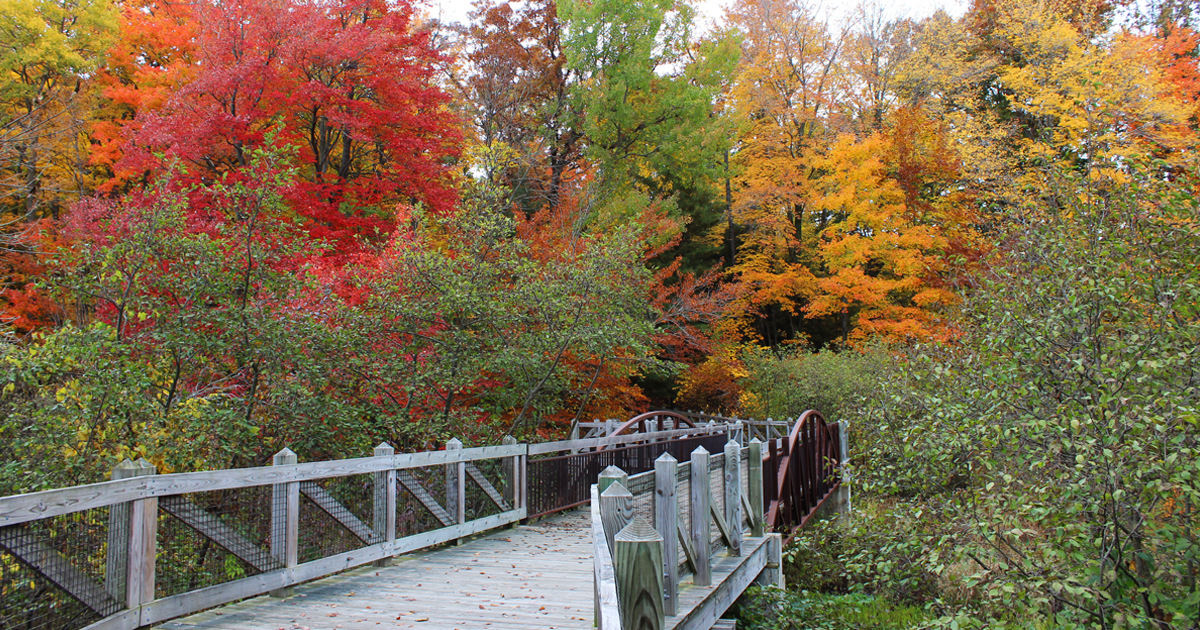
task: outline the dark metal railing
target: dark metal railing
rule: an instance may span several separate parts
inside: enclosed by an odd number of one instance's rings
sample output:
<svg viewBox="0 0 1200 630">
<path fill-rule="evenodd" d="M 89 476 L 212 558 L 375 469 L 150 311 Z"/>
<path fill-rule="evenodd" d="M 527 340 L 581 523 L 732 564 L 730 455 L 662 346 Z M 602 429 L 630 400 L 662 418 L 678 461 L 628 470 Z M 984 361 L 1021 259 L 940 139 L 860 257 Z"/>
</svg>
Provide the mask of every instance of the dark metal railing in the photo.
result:
<svg viewBox="0 0 1200 630">
<path fill-rule="evenodd" d="M 616 466 L 631 475 L 654 469 L 654 460 L 666 452 L 681 461 L 686 461 L 692 451 L 701 446 L 712 453 L 719 453 L 728 439 L 727 433 L 722 432 L 709 435 L 620 447 L 591 450 L 584 452 L 530 459 L 528 465 L 529 513 L 531 517 L 543 515 L 582 505 L 590 501 L 590 487 L 604 469 L 611 465 Z"/>
<path fill-rule="evenodd" d="M 773 530 L 784 532 L 803 526 L 838 488 L 841 482 L 841 433 L 837 424 L 828 423 L 818 411 L 811 410 L 803 413 L 786 438 L 768 441 L 769 454 L 764 463 L 764 498 L 768 502 L 767 523 Z"/>
</svg>

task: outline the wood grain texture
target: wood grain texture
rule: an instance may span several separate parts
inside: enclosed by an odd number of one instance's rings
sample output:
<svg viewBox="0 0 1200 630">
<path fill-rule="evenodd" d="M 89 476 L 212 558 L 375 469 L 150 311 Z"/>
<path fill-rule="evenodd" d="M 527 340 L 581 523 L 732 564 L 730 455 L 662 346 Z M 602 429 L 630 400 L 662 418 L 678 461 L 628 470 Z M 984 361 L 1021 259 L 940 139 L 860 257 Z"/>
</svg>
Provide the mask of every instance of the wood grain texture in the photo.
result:
<svg viewBox="0 0 1200 630">
<path fill-rule="evenodd" d="M 709 468 L 709 453 L 702 447 L 698 447 L 691 453 L 690 464 L 689 508 L 690 520 L 690 537 L 693 566 L 693 584 L 700 586 L 708 586 L 711 582 L 711 511 L 710 507 L 711 495 Z"/>
<path fill-rule="evenodd" d="M 0 527 L 152 497 L 230 489 L 358 475 L 386 470 L 416 468 L 459 462 L 467 462 L 525 454 L 525 444 L 512 446 L 482 446 L 454 451 L 429 451 L 421 453 L 405 453 L 388 457 L 366 457 L 319 462 L 307 462 L 286 466 L 268 466 L 170 474 L 116 480 L 0 498 Z"/>
<path fill-rule="evenodd" d="M 613 562 L 617 580 L 619 601 L 621 609 L 622 628 L 633 630 L 662 630 L 664 623 L 663 580 L 662 566 L 663 560 L 663 538 L 646 519 L 639 516 L 630 521 L 615 537 Z"/>
<path fill-rule="evenodd" d="M 731 440 L 726 445 L 724 451 L 724 473 L 723 477 L 724 485 L 724 521 L 727 526 L 727 534 L 726 539 L 729 546 L 731 555 L 739 555 L 742 537 L 742 506 L 741 493 L 742 489 L 741 470 L 741 447 L 735 442 Z"/>
<path fill-rule="evenodd" d="M 667 452 L 655 460 L 655 481 L 654 518 L 655 528 L 663 538 L 664 614 L 673 615 L 677 613 L 677 597 L 679 578 L 678 498 L 676 492 L 677 460 Z"/>
<path fill-rule="evenodd" d="M 630 522 L 634 515 L 634 506 L 633 495 L 619 481 L 615 481 L 601 492 L 599 501 L 601 521 L 604 529 L 605 539 L 611 553 L 614 549 L 614 541 L 616 534 Z"/>
</svg>

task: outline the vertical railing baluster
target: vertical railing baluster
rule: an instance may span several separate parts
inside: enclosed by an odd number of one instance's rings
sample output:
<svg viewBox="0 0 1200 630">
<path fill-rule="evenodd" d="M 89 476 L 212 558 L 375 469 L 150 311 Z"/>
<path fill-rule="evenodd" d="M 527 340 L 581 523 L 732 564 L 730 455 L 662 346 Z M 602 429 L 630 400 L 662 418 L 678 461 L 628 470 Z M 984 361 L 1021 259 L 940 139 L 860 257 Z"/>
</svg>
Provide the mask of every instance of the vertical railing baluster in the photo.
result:
<svg viewBox="0 0 1200 630">
<path fill-rule="evenodd" d="M 654 502 L 655 528 L 664 539 L 663 554 L 663 563 L 665 615 L 672 616 L 677 613 L 679 572 L 678 545 L 678 510 L 677 479 L 678 461 L 668 453 L 663 453 L 655 462 L 655 498 Z"/>
<path fill-rule="evenodd" d="M 762 443 L 755 437 L 750 441 L 748 455 L 749 459 L 748 466 L 748 496 L 751 513 L 750 512 L 751 536 L 760 537 L 764 535 L 764 506 L 763 499 L 764 495 Z"/>
<path fill-rule="evenodd" d="M 130 518 L 131 502 L 115 504 L 109 507 L 109 519 L 105 560 L 105 588 L 115 601 L 124 606 L 126 602 L 130 537 Z M 135 477 L 142 469 L 126 458 L 113 469 L 111 476 L 113 481 Z"/>
<path fill-rule="evenodd" d="M 156 564 L 158 512 L 158 499 L 153 497 L 134 500 L 130 503 L 129 518 L 129 534 L 126 597 L 125 604 L 127 609 L 135 609 L 154 600 Z M 143 457 L 134 462 L 135 469 L 130 476 L 143 476 L 156 474 L 156 467 Z"/>
<path fill-rule="evenodd" d="M 741 554 L 742 532 L 742 519 L 740 447 L 736 441 L 731 440 L 726 443 L 724 450 L 724 517 L 729 530 L 730 555 L 737 556 Z"/>
<path fill-rule="evenodd" d="M 696 564 L 692 582 L 698 586 L 707 586 L 711 584 L 711 519 L 710 508 L 711 492 L 709 470 L 709 452 L 702 447 L 697 447 L 692 453 L 690 459 L 690 492 L 689 496 L 690 506 L 691 536 L 696 556 Z"/>
<path fill-rule="evenodd" d="M 287 482 L 273 485 L 272 490 L 271 534 L 271 553 L 285 568 L 296 567 L 298 560 L 299 482 Z M 284 448 L 273 457 L 272 466 L 295 465 L 298 460 L 296 454 L 288 448 Z M 271 597 L 290 597 L 293 593 L 293 587 L 287 586 L 270 592 Z"/>
<path fill-rule="evenodd" d="M 373 476 L 373 524 L 376 542 L 393 542 L 396 537 L 396 490 L 397 477 L 395 469 L 390 468 L 387 470 L 375 472 Z M 373 451 L 374 457 L 390 457 L 394 455 L 394 448 L 386 442 L 381 442 Z M 375 566 L 387 566 L 390 562 L 389 557 L 376 561 Z"/>
</svg>

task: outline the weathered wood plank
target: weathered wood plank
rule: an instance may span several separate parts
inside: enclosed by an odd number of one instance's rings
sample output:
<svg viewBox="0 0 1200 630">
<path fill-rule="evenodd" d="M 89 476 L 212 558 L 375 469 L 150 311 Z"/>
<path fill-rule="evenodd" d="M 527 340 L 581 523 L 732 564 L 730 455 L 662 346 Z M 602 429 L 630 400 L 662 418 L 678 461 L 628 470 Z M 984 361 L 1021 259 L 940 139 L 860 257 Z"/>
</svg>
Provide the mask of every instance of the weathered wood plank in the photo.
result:
<svg viewBox="0 0 1200 630">
<path fill-rule="evenodd" d="M 661 630 L 664 626 L 663 577 L 663 539 L 648 521 L 639 515 L 620 531 L 614 539 L 614 567 L 617 579 L 619 600 L 622 613 L 622 627 L 631 630 Z"/>
<path fill-rule="evenodd" d="M 181 521 L 232 554 L 261 572 L 282 568 L 283 564 L 268 552 L 222 521 L 216 516 L 204 510 L 183 496 L 172 496 L 159 499 L 160 509 Z"/>
<path fill-rule="evenodd" d="M 710 505 L 711 495 L 708 451 L 702 447 L 697 447 L 691 455 L 689 499 L 690 517 L 690 534 L 693 556 L 693 584 L 700 586 L 708 586 L 711 582 Z"/>
<path fill-rule="evenodd" d="M 299 481 L 273 485 L 272 491 L 271 534 L 270 544 L 272 556 L 286 568 L 296 567 L 298 560 Z M 297 454 L 285 447 L 273 457 L 273 463 L 278 466 L 296 465 Z M 288 597 L 293 593 L 289 585 L 270 592 L 273 597 Z"/>
<path fill-rule="evenodd" d="M 109 592 L 89 576 L 78 569 L 66 558 L 50 546 L 29 528 L 20 526 L 0 528 L 0 547 L 65 592 L 101 616 L 106 616 L 118 612 L 122 607 L 122 603 L 112 597 Z"/>
<path fill-rule="evenodd" d="M 689 602 L 688 611 L 684 614 L 667 620 L 668 626 L 676 630 L 710 630 L 715 622 L 734 602 L 737 598 L 755 579 L 767 564 L 767 546 L 762 538 L 748 539 L 746 556 L 726 558 L 714 571 L 718 579 L 714 586 L 702 588 L 698 588 L 687 594 L 693 597 L 699 595 L 699 602 Z"/>
<path fill-rule="evenodd" d="M 752 440 L 749 445 L 748 478 L 748 512 L 752 536 L 763 536 L 765 516 L 764 510 L 763 459 L 762 444 L 757 438 Z"/>
<path fill-rule="evenodd" d="M 397 479 L 421 504 L 427 510 L 444 526 L 449 526 L 455 524 L 455 520 L 446 509 L 442 507 L 414 474 L 406 470 L 398 470 Z"/>
<path fill-rule="evenodd" d="M 133 630 L 140 627 L 140 609 L 133 610 L 123 610 L 86 626 L 80 630 Z"/>
<path fill-rule="evenodd" d="M 124 503 L 112 505 L 109 509 L 109 524 L 107 534 L 107 547 L 105 553 L 105 573 L 104 584 L 110 595 L 118 602 L 125 602 L 128 572 L 128 554 L 130 519 L 130 504 Z M 137 476 L 142 469 L 136 465 L 127 457 L 112 470 L 111 479 L 116 480 L 127 479 Z"/>
<path fill-rule="evenodd" d="M 143 606 L 142 625 L 149 625 L 237 600 L 282 589 L 391 556 L 402 554 L 496 528 L 526 516 L 525 510 L 515 510 L 486 518 L 370 546 L 314 561 L 153 601 Z"/>
<path fill-rule="evenodd" d="M 159 511 L 157 498 L 151 497 L 133 501 L 130 511 L 130 541 L 128 549 L 129 557 L 127 568 L 126 607 L 132 609 L 152 600 L 155 592 L 157 531 Z M 156 474 L 155 467 L 144 458 L 140 458 L 135 463 L 140 469 L 137 475 L 149 478 Z"/>
<path fill-rule="evenodd" d="M 395 469 L 373 473 L 373 506 L 372 513 L 375 538 L 374 542 L 395 540 L 396 526 L 397 478 Z M 377 457 L 390 456 L 394 454 L 394 448 L 386 442 L 382 442 L 374 448 L 373 455 Z M 377 561 L 380 566 L 386 565 L 386 561 Z"/>
<path fill-rule="evenodd" d="M 601 502 L 598 486 L 591 485 L 591 527 L 592 533 L 596 628 L 600 630 L 622 630 L 616 578 L 600 508 Z"/>
<path fill-rule="evenodd" d="M 525 454 L 525 444 L 468 448 L 453 452 L 437 451 L 329 461 L 300 463 L 292 465 L 166 474 L 111 481 L 0 498 L 0 527 L 146 498 L 323 479 L 372 473 L 392 469 L 409 469 L 444 464 L 501 458 Z"/>
<path fill-rule="evenodd" d="M 619 481 L 615 481 L 600 493 L 600 508 L 601 520 L 604 527 L 605 536 L 610 552 L 614 550 L 613 544 L 616 534 L 630 522 L 634 515 L 634 506 L 633 495 Z"/>
<path fill-rule="evenodd" d="M 726 525 L 726 538 L 731 555 L 739 555 L 742 538 L 742 508 L 741 447 L 735 442 L 730 440 L 726 445 L 724 451 L 724 521 Z"/>
<path fill-rule="evenodd" d="M 654 504 L 655 528 L 663 538 L 664 610 L 665 615 L 673 615 L 677 613 L 678 586 L 679 581 L 678 534 L 678 503 L 676 478 L 678 465 L 677 460 L 667 452 L 655 460 L 655 491 Z"/>
</svg>

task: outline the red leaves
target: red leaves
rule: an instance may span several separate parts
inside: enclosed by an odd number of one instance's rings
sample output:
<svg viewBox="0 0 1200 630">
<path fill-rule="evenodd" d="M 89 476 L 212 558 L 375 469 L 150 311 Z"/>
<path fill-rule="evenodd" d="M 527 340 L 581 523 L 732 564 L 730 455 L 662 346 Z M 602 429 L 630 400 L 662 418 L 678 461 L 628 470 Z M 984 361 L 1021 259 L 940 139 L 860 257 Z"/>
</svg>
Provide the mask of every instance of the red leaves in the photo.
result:
<svg viewBox="0 0 1200 630">
<path fill-rule="evenodd" d="M 99 159 L 114 161 L 120 174 L 162 169 L 161 154 L 184 161 L 202 181 L 246 166 L 250 152 L 263 147 L 269 133 L 292 151 L 301 181 L 285 192 L 292 209 L 314 239 L 333 244 L 332 255 L 353 254 L 367 241 L 385 238 L 395 226 L 387 210 L 402 202 L 419 202 L 439 213 L 448 212 L 457 201 L 448 164 L 456 154 L 460 134 L 445 95 L 433 79 L 434 66 L 441 61 L 426 32 L 413 30 L 411 5 L 370 0 L 349 0 L 319 4 L 279 0 L 241 0 L 203 5 L 181 20 L 151 19 L 128 14 L 123 41 L 112 54 L 123 63 L 106 94 L 116 102 L 140 109 L 133 123 L 110 122 L 100 130 L 102 136 L 123 135 L 127 142 L 121 153 L 105 146 Z M 176 78 L 175 85 L 136 89 L 137 77 Z M 183 52 L 166 55 L 174 47 Z"/>
</svg>

